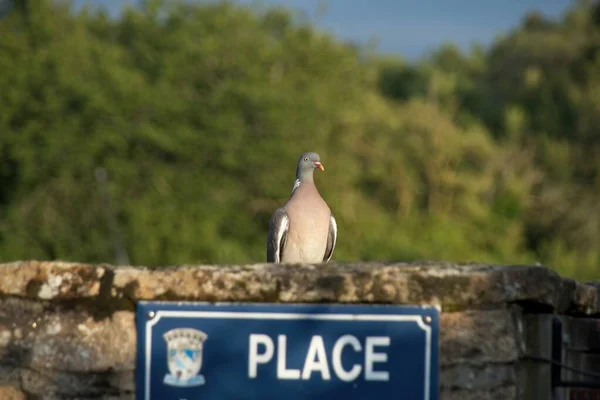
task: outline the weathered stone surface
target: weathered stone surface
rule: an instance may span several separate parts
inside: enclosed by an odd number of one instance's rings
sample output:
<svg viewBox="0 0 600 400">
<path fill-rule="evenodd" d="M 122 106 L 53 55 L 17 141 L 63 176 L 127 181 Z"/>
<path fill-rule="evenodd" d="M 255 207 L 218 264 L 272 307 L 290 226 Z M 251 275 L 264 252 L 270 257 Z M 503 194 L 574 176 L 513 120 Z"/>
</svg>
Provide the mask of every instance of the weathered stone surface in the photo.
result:
<svg viewBox="0 0 600 400">
<path fill-rule="evenodd" d="M 600 312 L 600 298 L 599 294 L 600 289 L 596 286 L 591 284 L 583 284 L 568 278 L 562 278 L 562 289 L 566 294 L 560 297 L 561 303 L 557 308 L 561 310 L 568 310 L 573 313 L 588 314 L 595 314 Z"/>
<path fill-rule="evenodd" d="M 73 400 L 86 400 L 90 399 L 97 400 L 135 400 L 135 394 L 123 393 L 118 395 L 105 395 L 107 394 L 99 395 L 94 395 L 93 397 L 79 396 L 71 396 L 65 397 L 64 395 L 56 394 L 45 394 L 44 396 L 34 397 L 29 397 L 29 399 L 42 400 L 66 400 L 64 399 Z"/>
<path fill-rule="evenodd" d="M 0 386 L 0 399 L 5 400 L 26 400 L 27 398 L 25 394 L 26 393 L 24 393 L 18 389 L 12 386 Z"/>
<path fill-rule="evenodd" d="M 190 299 L 232 301 L 324 302 L 331 301 L 358 303 L 439 304 L 444 310 L 463 309 L 484 304 L 498 304 L 506 302 L 535 300 L 551 307 L 571 307 L 570 301 L 564 301 L 560 296 L 572 298 L 569 291 L 562 290 L 562 281 L 551 271 L 538 267 L 487 267 L 476 266 L 392 264 L 362 264 L 358 265 L 284 266 L 262 265 L 239 267 L 180 267 L 175 275 L 165 271 L 130 269 L 115 269 L 112 294 L 128 296 L 132 299 Z M 586 306 L 586 311 L 590 313 L 597 311 Z"/>
<path fill-rule="evenodd" d="M 109 380 L 110 387 L 117 389 L 121 393 L 133 393 L 135 390 L 135 370 L 129 370 L 127 371 L 115 371 L 110 375 Z"/>
<path fill-rule="evenodd" d="M 425 303 L 459 307 L 482 301 L 489 302 L 489 294 L 497 296 L 497 302 L 504 298 L 503 293 L 492 293 L 488 273 L 472 268 L 466 273 L 464 267 L 435 268 L 403 264 L 399 265 L 366 264 L 341 266 L 329 265 L 284 266 L 268 265 L 204 267 L 178 267 L 176 271 L 121 268 L 115 270 L 112 294 L 128 296 L 132 299 L 174 299 L 182 300 L 189 299 L 231 301 L 321 302 L 326 301 L 380 303 Z"/>
<path fill-rule="evenodd" d="M 500 310 L 471 311 L 448 313 L 442 313 L 440 320 L 440 366 L 466 363 L 479 365 L 492 362 L 499 363 L 511 362 L 518 359 L 518 352 L 515 331 L 513 324 L 513 316 L 508 309 L 498 309 Z"/>
<path fill-rule="evenodd" d="M 591 292 L 586 296 L 575 296 L 578 286 L 564 280 L 548 268 L 533 266 L 498 266 L 435 264 L 388 264 L 364 263 L 360 264 L 293 265 L 205 266 L 185 266 L 164 270 L 132 268 L 115 268 L 111 296 L 133 300 L 143 299 L 223 301 L 292 302 L 323 302 L 332 301 L 356 303 L 438 304 L 445 310 L 455 310 L 517 302 L 535 302 L 538 307 L 560 310 L 576 308 L 590 314 L 599 312 L 598 308 L 591 305 Z"/>
<path fill-rule="evenodd" d="M 135 362 L 136 343 L 134 318 L 132 312 L 115 312 L 111 318 L 95 321 L 90 316 L 83 320 L 80 315 L 54 314 L 41 321 L 39 325 L 39 332 L 31 344 L 31 368 L 53 368 L 66 371 L 104 371 L 110 368 L 118 370 L 131 369 Z"/>
<path fill-rule="evenodd" d="M 135 398 L 135 394 L 125 394 L 125 393 L 117 396 L 113 396 L 107 395 L 99 397 L 98 398 L 98 399 L 103 400 L 134 400 Z"/>
<path fill-rule="evenodd" d="M 552 271 L 542 266 L 493 266 L 474 264 L 459 265 L 447 263 L 373 263 L 302 265 L 261 264 L 240 266 L 186 266 L 157 268 L 96 266 L 72 263 L 32 262 L 0 264 L 0 294 L 46 300 L 60 300 L 95 297 L 99 301 L 106 303 L 106 307 L 132 310 L 136 300 L 254 301 L 259 302 L 322 302 L 331 301 L 353 303 L 437 304 L 450 311 L 502 304 L 509 302 L 535 303 L 537 307 L 545 307 L 559 311 L 570 309 L 587 314 L 600 313 L 597 287 L 590 285 L 583 285 L 567 279 L 562 279 Z"/>
<path fill-rule="evenodd" d="M 14 365 L 40 371 L 49 369 L 82 373 L 86 372 L 123 371 L 133 371 L 135 362 L 136 336 L 133 312 L 117 311 L 110 316 L 97 320 L 84 311 L 66 309 L 60 305 L 42 304 L 23 299 L 9 298 L 0 301 L 0 373 L 3 365 Z M 9 383 L 16 381 L 14 369 L 11 375 L 7 372 L 1 373 L 0 383 L 11 377 Z"/>
<path fill-rule="evenodd" d="M 491 364 L 481 365 L 460 364 L 450 367 L 443 368 L 440 374 L 440 385 L 442 389 L 490 390 L 516 384 L 516 373 L 514 365 L 510 364 Z"/>
<path fill-rule="evenodd" d="M 588 282 L 584 285 L 589 286 L 596 290 L 596 303 L 595 308 L 597 311 L 597 313 L 600 313 L 600 281 L 594 281 L 592 282 Z M 590 312 L 590 314 L 594 314 L 594 312 Z"/>
<path fill-rule="evenodd" d="M 46 370 L 39 372 L 30 369 L 26 369 L 21 372 L 21 387 L 24 392 L 45 398 L 95 398 L 102 395 L 119 395 L 118 390 L 110 386 L 110 373 L 101 374 L 91 373 L 69 373 L 53 370 Z"/>
<path fill-rule="evenodd" d="M 82 313 L 70 311 L 47 311 L 44 315 L 33 319 L 34 323 L 25 325 L 21 324 L 8 328 L 0 326 L 0 337 L 5 334 L 8 339 L 0 343 L 0 352 L 4 360 L 38 370 L 45 369 L 55 369 L 80 372 L 113 370 L 132 370 L 135 362 L 136 336 L 133 313 L 125 311 L 116 312 L 111 316 L 98 321 Z"/>
<path fill-rule="evenodd" d="M 518 398 L 536 398 L 522 393 L 541 393 L 536 389 L 548 383 L 539 371 L 548 366 L 519 358 L 526 354 L 543 356 L 546 346 L 538 345 L 550 337 L 546 333 L 558 313 L 564 321 L 572 321 L 570 333 L 572 349 L 596 348 L 597 319 L 600 315 L 599 286 L 561 278 L 549 269 L 536 266 L 489 266 L 473 264 L 459 265 L 444 263 L 370 263 L 307 265 L 185 266 L 160 268 L 97 266 L 75 263 L 20 262 L 0 265 L 0 400 L 7 393 L 24 398 L 62 399 L 133 398 L 136 343 L 134 316 L 135 303 L 140 300 L 242 301 L 295 303 L 304 302 L 424 304 L 440 305 L 443 311 L 440 322 L 441 399 L 517 399 L 517 387 L 522 391 Z M 598 368 L 598 358 L 568 356 L 566 361 L 588 368 Z M 536 385 L 535 390 L 525 391 L 532 383 Z"/>
<path fill-rule="evenodd" d="M 499 400 L 517 399 L 517 390 L 515 386 L 511 386 L 507 387 L 490 390 L 442 390 L 440 393 L 440 400 Z"/>
<path fill-rule="evenodd" d="M 101 266 L 94 266 L 86 264 L 82 264 L 55 262 L 45 262 L 29 261 L 0 264 L 0 294 L 32 297 L 44 300 L 56 299 L 79 298 L 94 296 L 98 296 L 101 283 L 106 269 Z"/>
<path fill-rule="evenodd" d="M 20 383 L 20 373 L 19 369 L 13 366 L 5 365 L 0 365 L 0 387 L 9 386 L 18 387 Z"/>
</svg>

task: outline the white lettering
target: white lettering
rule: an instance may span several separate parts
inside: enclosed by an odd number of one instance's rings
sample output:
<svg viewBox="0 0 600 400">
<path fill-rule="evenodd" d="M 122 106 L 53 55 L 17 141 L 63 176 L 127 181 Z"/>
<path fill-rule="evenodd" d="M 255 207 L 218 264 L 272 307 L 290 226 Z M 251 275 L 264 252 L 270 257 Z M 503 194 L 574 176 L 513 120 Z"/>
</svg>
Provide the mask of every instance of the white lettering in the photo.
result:
<svg viewBox="0 0 600 400">
<path fill-rule="evenodd" d="M 312 336 L 302 370 L 287 367 L 287 335 L 278 335 L 276 347 L 273 339 L 265 334 L 251 334 L 249 338 L 248 373 L 249 378 L 253 379 L 257 378 L 259 363 L 264 365 L 273 361 L 275 352 L 277 352 L 277 379 L 284 380 L 310 380 L 313 372 L 320 373 L 321 379 L 325 381 L 331 380 L 331 373 L 328 356 L 323 337 L 319 335 Z M 376 347 L 389 347 L 391 342 L 390 337 L 384 336 L 367 337 L 364 347 L 364 366 L 360 363 L 345 366 L 342 361 L 344 349 L 349 346 L 355 353 L 363 352 L 363 347 L 357 337 L 348 334 L 338 338 L 333 347 L 331 355 L 331 363 L 335 376 L 342 381 L 347 382 L 355 381 L 364 370 L 365 381 L 389 381 L 390 373 L 379 366 L 379 370 L 375 370 L 375 363 L 388 363 L 388 353 L 382 349 L 376 349 Z"/>
<path fill-rule="evenodd" d="M 389 373 L 386 371 L 373 371 L 373 364 L 377 362 L 387 362 L 387 353 L 378 353 L 374 352 L 374 346 L 390 346 L 390 337 L 367 337 L 366 341 L 365 358 L 365 379 L 373 381 L 389 381 Z"/>
<path fill-rule="evenodd" d="M 257 368 L 258 364 L 266 364 L 272 359 L 274 352 L 274 344 L 272 340 L 268 335 L 260 334 L 251 334 L 249 338 L 249 347 L 248 370 L 248 374 L 249 378 L 257 378 Z M 259 344 L 265 345 L 265 351 L 261 354 L 258 353 L 258 348 Z"/>
<path fill-rule="evenodd" d="M 344 335 L 337 340 L 333 348 L 332 357 L 332 362 L 334 371 L 338 378 L 343 381 L 348 382 L 355 380 L 361 374 L 362 366 L 357 364 L 353 365 L 349 372 L 345 370 L 342 364 L 342 354 L 343 350 L 346 345 L 351 345 L 354 351 L 358 352 L 362 350 L 362 346 L 357 338 L 351 335 Z"/>
<path fill-rule="evenodd" d="M 277 364 L 277 377 L 280 379 L 287 379 L 296 380 L 300 378 L 300 370 L 296 369 L 286 369 L 286 345 L 287 339 L 285 335 L 278 335 L 278 341 Z"/>
<path fill-rule="evenodd" d="M 322 379 L 327 380 L 331 380 L 323 338 L 320 336 L 313 336 L 309 346 L 308 352 L 306 356 L 304 366 L 302 372 L 302 380 L 309 380 L 313 371 L 317 371 L 321 372 Z"/>
</svg>

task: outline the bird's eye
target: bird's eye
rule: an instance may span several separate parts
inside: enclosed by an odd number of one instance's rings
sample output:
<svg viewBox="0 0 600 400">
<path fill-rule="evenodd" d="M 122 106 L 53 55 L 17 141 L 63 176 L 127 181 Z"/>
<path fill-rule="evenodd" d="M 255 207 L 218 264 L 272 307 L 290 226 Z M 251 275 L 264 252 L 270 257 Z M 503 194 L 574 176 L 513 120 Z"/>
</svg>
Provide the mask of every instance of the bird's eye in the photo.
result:
<svg viewBox="0 0 600 400">
<path fill-rule="evenodd" d="M 308 157 L 307 157 L 303 159 L 305 160 L 303 161 L 307 161 L 305 162 L 309 161 Z"/>
</svg>

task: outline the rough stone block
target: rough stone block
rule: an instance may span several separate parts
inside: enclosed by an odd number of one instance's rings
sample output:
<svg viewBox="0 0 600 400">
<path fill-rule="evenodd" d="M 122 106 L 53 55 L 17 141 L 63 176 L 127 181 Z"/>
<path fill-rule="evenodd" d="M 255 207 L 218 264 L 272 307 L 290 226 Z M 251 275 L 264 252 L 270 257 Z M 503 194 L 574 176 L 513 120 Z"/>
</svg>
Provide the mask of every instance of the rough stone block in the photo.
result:
<svg viewBox="0 0 600 400">
<path fill-rule="evenodd" d="M 117 389 L 119 393 L 133 393 L 135 390 L 135 373 L 134 369 L 129 371 L 114 371 L 109 377 L 109 383 L 111 388 Z"/>
<path fill-rule="evenodd" d="M 94 371 L 100 372 L 108 370 L 121 371 L 130 371 L 134 369 L 136 352 L 136 336 L 134 313 L 127 311 L 117 311 L 107 317 L 97 320 L 84 310 L 74 310 L 57 305 L 42 306 L 32 301 L 12 298 L 0 300 L 0 365 L 16 365 L 37 370 L 52 369 L 81 372 Z"/>
<path fill-rule="evenodd" d="M 18 389 L 12 386 L 0 386 L 0 399 L 5 400 L 26 400 L 27 398 L 25 394 L 26 393 L 24 393 Z"/>
<path fill-rule="evenodd" d="M 0 265 L 0 398 L 23 395 L 27 397 L 48 399 L 133 398 L 136 337 L 134 319 L 135 303 L 141 300 L 300 303 L 427 304 L 441 306 L 440 352 L 442 399 L 485 399 L 547 398 L 548 366 L 520 358 L 524 354 L 548 356 L 551 324 L 556 315 L 564 314 L 565 330 L 571 340 L 567 361 L 582 368 L 597 369 L 600 364 L 596 355 L 598 330 L 597 319 L 600 315 L 599 284 L 584 284 L 561 278 L 549 269 L 539 266 L 495 266 L 474 264 L 428 263 L 370 263 L 303 265 L 285 265 L 267 264 L 218 266 L 136 267 L 94 266 L 76 263 L 48 262 L 19 262 Z"/>
<path fill-rule="evenodd" d="M 447 311 L 453 311 L 519 302 L 556 310 L 577 309 L 589 314 L 600 312 L 595 301 L 597 290 L 594 286 L 576 284 L 572 281 L 561 279 L 555 272 L 540 266 L 498 266 L 472 265 L 400 263 L 395 264 L 367 263 L 339 265 L 331 263 L 319 265 L 285 265 L 263 264 L 240 266 L 186 266 L 163 269 L 155 269 L 124 267 L 115 269 L 111 296 L 133 300 L 176 300 L 286 302 L 327 302 L 419 304 L 437 304 Z"/>
<path fill-rule="evenodd" d="M 511 400 L 517 398 L 517 391 L 515 386 L 506 387 L 490 390 L 442 390 L 440 393 L 440 400 Z"/>
<path fill-rule="evenodd" d="M 460 363 L 479 364 L 494 362 L 501 363 L 515 361 L 518 357 L 518 352 L 515 329 L 513 325 L 513 317 L 510 310 L 506 309 L 499 310 L 473 311 L 442 313 L 440 320 L 440 366 L 452 365 Z"/>
<path fill-rule="evenodd" d="M 508 364 L 492 364 L 480 365 L 460 364 L 450 367 L 443 368 L 440 374 L 440 388 L 447 389 L 491 390 L 517 384 L 517 377 L 514 365 Z"/>
<path fill-rule="evenodd" d="M 557 307 L 561 310 L 567 310 L 570 312 L 590 315 L 600 313 L 600 298 L 599 294 L 600 290 L 597 286 L 590 284 L 586 284 L 580 283 L 568 278 L 563 278 L 562 282 L 563 290 L 567 288 L 570 289 L 565 291 L 566 296 L 562 296 L 562 303 Z"/>
<path fill-rule="evenodd" d="M 0 263 L 0 294 L 43 300 L 61 300 L 95 298 L 107 308 L 132 310 L 136 300 L 254 301 L 259 302 L 327 302 L 356 303 L 439 304 L 445 311 L 454 311 L 516 302 L 557 311 L 573 310 L 589 315 L 600 314 L 600 302 L 597 286 L 560 278 L 554 271 L 541 266 L 501 266 L 495 265 L 436 263 L 371 263 L 299 265 L 293 264 L 286 265 L 274 264 L 161 267 L 157 268 L 100 266 L 73 263 L 33 262 Z"/>
<path fill-rule="evenodd" d="M 45 262 L 29 261 L 0 264 L 0 293 L 7 295 L 27 296 L 44 300 L 56 299 L 83 298 L 98 295 L 105 268 L 101 266 L 94 266 L 86 264 L 82 264 L 55 262 Z"/>
<path fill-rule="evenodd" d="M 29 394 L 45 398 L 95 398 L 109 395 L 116 396 L 120 393 L 110 385 L 110 374 L 82 373 L 75 373 L 52 370 L 46 370 L 39 372 L 30 369 L 26 369 L 21 372 L 21 387 L 23 391 Z"/>
<path fill-rule="evenodd" d="M 5 365 L 0 365 L 0 387 L 17 387 L 20 382 L 20 372 L 18 368 L 13 366 Z M 0 399 L 2 399 L 1 395 Z"/>
<path fill-rule="evenodd" d="M 38 323 L 38 334 L 26 345 L 30 350 L 30 366 L 35 369 L 45 368 L 66 371 L 105 371 L 109 369 L 120 370 L 133 370 L 135 362 L 136 336 L 133 312 L 120 311 L 115 313 L 110 317 L 96 322 L 90 317 L 84 318 L 79 314 L 55 313 L 44 318 Z"/>
</svg>

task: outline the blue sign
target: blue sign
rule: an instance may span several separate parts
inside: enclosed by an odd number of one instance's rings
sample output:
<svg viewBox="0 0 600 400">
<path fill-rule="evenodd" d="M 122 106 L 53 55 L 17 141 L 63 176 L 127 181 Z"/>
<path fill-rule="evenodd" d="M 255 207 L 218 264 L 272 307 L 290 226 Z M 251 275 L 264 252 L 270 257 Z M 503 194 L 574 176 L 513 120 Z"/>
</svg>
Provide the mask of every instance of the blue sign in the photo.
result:
<svg viewBox="0 0 600 400">
<path fill-rule="evenodd" d="M 438 400 L 438 358 L 439 310 L 434 307 L 380 305 L 274 304 L 229 304 L 141 302 L 137 307 L 137 334 L 136 399 L 141 400 L 174 400 L 283 399 L 287 400 L 310 399 L 383 399 Z"/>
</svg>

